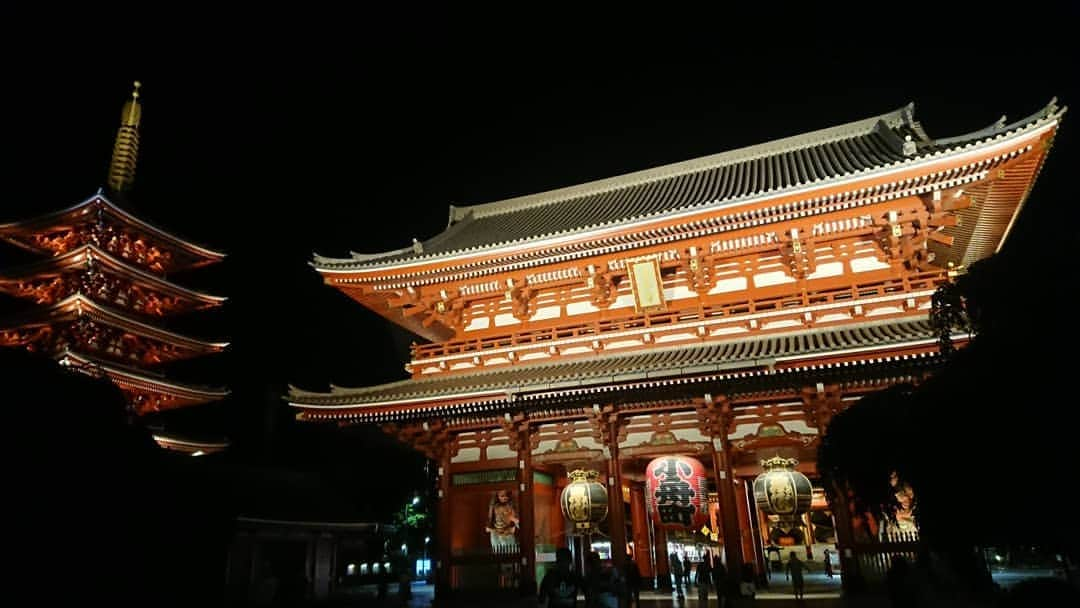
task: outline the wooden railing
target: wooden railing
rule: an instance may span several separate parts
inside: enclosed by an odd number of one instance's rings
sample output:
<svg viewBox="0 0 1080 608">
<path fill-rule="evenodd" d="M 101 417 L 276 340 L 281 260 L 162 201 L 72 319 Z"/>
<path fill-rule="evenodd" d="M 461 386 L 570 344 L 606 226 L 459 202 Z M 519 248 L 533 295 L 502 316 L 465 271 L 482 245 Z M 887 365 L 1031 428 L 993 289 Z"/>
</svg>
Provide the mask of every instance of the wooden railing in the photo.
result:
<svg viewBox="0 0 1080 608">
<path fill-rule="evenodd" d="M 914 532 L 886 532 L 880 542 L 856 544 L 853 551 L 858 567 L 858 573 L 866 585 L 873 587 L 885 585 L 889 571 L 897 560 L 903 558 L 913 565 L 917 559 L 921 548 L 918 534 Z"/>
<path fill-rule="evenodd" d="M 755 299 L 742 299 L 728 302 L 636 316 L 629 308 L 625 317 L 610 319 L 599 319 L 589 322 L 539 327 L 502 336 L 454 340 L 412 347 L 412 360 L 416 361 L 447 356 L 475 354 L 499 348 L 539 345 L 556 340 L 601 336 L 627 330 L 668 327 L 680 323 L 758 313 L 780 311 L 787 309 L 851 301 L 854 306 L 858 300 L 895 294 L 934 289 L 946 275 L 945 270 L 913 274 L 902 278 L 852 284 L 842 288 L 811 290 Z"/>
</svg>

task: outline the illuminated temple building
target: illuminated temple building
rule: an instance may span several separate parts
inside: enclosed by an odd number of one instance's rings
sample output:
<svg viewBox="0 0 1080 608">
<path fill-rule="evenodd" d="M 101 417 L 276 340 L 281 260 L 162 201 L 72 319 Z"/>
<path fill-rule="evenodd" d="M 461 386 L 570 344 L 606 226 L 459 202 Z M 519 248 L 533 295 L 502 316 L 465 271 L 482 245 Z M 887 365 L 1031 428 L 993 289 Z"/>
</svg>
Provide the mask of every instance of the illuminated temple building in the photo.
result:
<svg viewBox="0 0 1080 608">
<path fill-rule="evenodd" d="M 61 365 L 108 378 L 124 393 L 131 415 L 144 416 L 219 400 L 230 394 L 226 389 L 187 384 L 168 377 L 156 369 L 173 361 L 217 353 L 228 345 L 180 335 L 163 327 L 163 318 L 217 307 L 226 299 L 201 293 L 168 281 L 168 275 L 220 262 L 224 254 L 192 244 L 131 214 L 123 205 L 134 180 L 138 152 L 141 105 L 137 82 L 132 97 L 124 106 L 108 175 L 108 188 L 69 208 L 26 220 L 0 224 L 0 239 L 42 258 L 20 267 L 0 268 L 0 291 L 30 304 L 10 318 L 0 319 L 0 345 L 20 347 L 54 357 Z M 201 455 L 225 449 L 229 442 L 172 435 L 165 431 L 153 436 L 163 448 Z"/>
<path fill-rule="evenodd" d="M 376 386 L 313 391 L 292 387 L 287 398 L 301 420 L 378 425 L 438 463 L 437 593 L 483 587 L 531 586 L 538 582 L 557 547 L 573 545 L 558 500 L 572 468 L 598 471 L 612 504 L 595 538 L 606 538 L 615 563 L 634 558 L 644 576 L 667 580 L 669 547 L 717 546 L 730 572 L 767 568 L 767 546 L 777 541 L 769 517 L 756 507 L 751 483 L 768 457 L 797 458 L 797 469 L 817 483 L 816 449 L 831 417 L 864 395 L 901 382 L 920 382 L 944 361 L 928 318 L 934 289 L 960 269 L 1001 248 L 1040 171 L 1065 111 L 1053 102 L 1029 117 L 954 136 L 933 138 L 914 117 L 913 107 L 776 141 L 538 194 L 467 207 L 451 207 L 448 226 L 440 234 L 398 250 L 341 259 L 315 256 L 313 265 L 328 284 L 428 341 L 412 348 L 408 379 Z M 688 456 L 705 463 L 712 515 L 704 529 L 673 532 L 653 523 L 644 483 L 649 460 L 666 455 Z M 871 566 L 847 513 L 834 513 L 816 491 L 801 544 L 820 561 L 820 544 L 833 550 L 844 573 Z M 495 491 L 509 490 L 519 511 L 518 545 L 495 552 L 484 531 Z"/>
</svg>

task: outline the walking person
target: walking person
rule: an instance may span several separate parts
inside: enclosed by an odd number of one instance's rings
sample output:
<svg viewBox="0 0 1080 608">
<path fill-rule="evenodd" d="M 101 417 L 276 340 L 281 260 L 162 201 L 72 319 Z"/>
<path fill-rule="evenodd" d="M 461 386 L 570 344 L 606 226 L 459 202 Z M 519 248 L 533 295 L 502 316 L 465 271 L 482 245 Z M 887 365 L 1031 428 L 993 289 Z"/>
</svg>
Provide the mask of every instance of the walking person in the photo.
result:
<svg viewBox="0 0 1080 608">
<path fill-rule="evenodd" d="M 627 591 L 627 607 L 640 608 L 640 591 L 642 583 L 642 579 L 639 567 L 633 558 L 628 552 L 624 567 L 624 579 L 626 583 Z"/>
<path fill-rule="evenodd" d="M 688 591 L 692 583 L 692 564 L 689 557 L 688 553 L 684 552 L 683 555 L 683 574 L 685 581 L 686 587 Z"/>
<path fill-rule="evenodd" d="M 791 580 L 795 599 L 799 600 L 803 599 L 804 589 L 804 578 L 803 574 L 806 567 L 804 563 L 799 560 L 796 552 L 792 551 L 788 562 L 785 567 L 785 576 Z"/>
<path fill-rule="evenodd" d="M 682 587 L 683 579 L 683 563 L 680 559 L 677 553 L 673 551 L 669 556 L 669 567 L 674 581 L 677 599 L 684 599 L 684 595 Z"/>
<path fill-rule="evenodd" d="M 826 577 L 831 579 L 834 576 L 832 563 L 831 562 L 831 555 L 829 550 L 825 549 L 823 554 L 824 566 L 824 570 Z"/>
<path fill-rule="evenodd" d="M 696 573 L 696 583 L 698 587 L 698 596 L 699 606 L 708 606 L 709 590 L 711 585 L 712 569 L 710 564 L 711 560 L 711 555 L 705 552 L 701 561 L 698 563 Z"/>
<path fill-rule="evenodd" d="M 609 560 L 601 560 L 599 552 L 593 551 L 587 555 L 587 567 L 584 581 L 585 585 L 586 608 L 621 608 L 625 597 L 625 584 L 621 572 L 613 566 Z"/>
<path fill-rule="evenodd" d="M 554 569 L 548 571 L 541 582 L 539 590 L 539 602 L 549 608 L 575 608 L 577 604 L 577 598 L 578 592 L 584 589 L 584 581 L 572 570 L 572 554 L 568 548 L 561 547 L 556 550 L 556 564 Z"/>
<path fill-rule="evenodd" d="M 730 590 L 731 586 L 728 576 L 727 570 L 719 554 L 714 557 L 711 572 L 718 600 L 718 607 L 723 608 L 731 594 Z"/>
</svg>

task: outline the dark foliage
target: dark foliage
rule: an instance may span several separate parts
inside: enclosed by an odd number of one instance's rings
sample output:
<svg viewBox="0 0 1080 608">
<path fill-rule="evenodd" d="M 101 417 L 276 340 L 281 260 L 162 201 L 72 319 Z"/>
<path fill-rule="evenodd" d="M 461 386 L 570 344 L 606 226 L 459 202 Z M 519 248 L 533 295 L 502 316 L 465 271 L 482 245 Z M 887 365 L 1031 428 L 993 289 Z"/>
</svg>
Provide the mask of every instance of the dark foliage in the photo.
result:
<svg viewBox="0 0 1080 608">
<path fill-rule="evenodd" d="M 904 386 L 867 397 L 833 419 L 819 449 L 823 475 L 855 491 L 864 507 L 888 517 L 890 509 L 889 471 L 895 470 L 915 488 L 921 537 L 929 544 L 959 552 L 970 546 L 1031 544 L 1075 555 L 1080 545 L 1080 521 L 1071 514 L 1069 483 L 1076 477 L 1076 440 L 1078 423 L 1071 357 L 1061 353 L 1075 344 L 1075 329 L 1043 306 L 1067 301 L 1063 284 L 1034 274 L 1024 265 L 999 255 L 974 264 L 954 285 L 941 289 L 939 302 L 950 302 L 948 315 L 978 332 L 968 347 L 959 350 L 939 372 L 912 390 Z M 952 306 L 963 305 L 963 319 Z"/>
<path fill-rule="evenodd" d="M 893 516 L 897 505 L 888 481 L 893 471 L 905 477 L 909 473 L 907 464 L 911 447 L 910 432 L 914 424 L 911 397 L 913 386 L 904 384 L 894 386 L 866 397 L 832 419 L 819 449 L 818 466 L 825 487 L 847 490 L 853 493 L 852 499 L 858 512 L 870 512 L 880 519 Z"/>
</svg>

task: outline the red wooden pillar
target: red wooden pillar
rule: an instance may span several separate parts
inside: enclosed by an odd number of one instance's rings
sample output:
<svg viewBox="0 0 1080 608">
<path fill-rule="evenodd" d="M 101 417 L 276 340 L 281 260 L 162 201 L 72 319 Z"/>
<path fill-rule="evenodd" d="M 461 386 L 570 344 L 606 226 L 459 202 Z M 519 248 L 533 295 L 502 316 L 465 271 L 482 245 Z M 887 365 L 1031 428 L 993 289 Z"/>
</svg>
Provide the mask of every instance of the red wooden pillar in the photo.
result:
<svg viewBox="0 0 1080 608">
<path fill-rule="evenodd" d="M 854 533 L 848 497 L 846 492 L 837 489 L 836 494 L 839 498 L 832 504 L 840 566 L 842 589 L 850 590 L 853 580 L 860 575 L 858 562 L 855 553 Z"/>
<path fill-rule="evenodd" d="M 520 513 L 519 517 L 520 529 L 521 564 L 524 571 L 520 579 L 522 590 L 531 595 L 536 594 L 536 586 L 535 575 L 536 570 L 535 531 L 535 510 L 533 486 L 533 472 L 531 464 L 531 446 L 529 424 L 522 422 L 519 434 L 518 462 L 519 466 Z"/>
<path fill-rule="evenodd" d="M 634 555 L 638 568 L 643 578 L 651 578 L 655 575 L 650 557 L 651 548 L 649 543 L 648 520 L 645 499 L 645 489 L 642 485 L 634 483 L 630 486 L 631 506 L 631 524 L 635 550 Z"/>
<path fill-rule="evenodd" d="M 447 447 L 443 452 L 439 461 L 438 478 L 438 504 L 436 536 L 437 540 L 435 590 L 435 598 L 440 599 L 449 598 L 452 592 L 451 569 L 451 494 L 450 451 Z"/>
<path fill-rule="evenodd" d="M 734 480 L 729 458 L 726 452 L 726 439 L 720 439 L 720 450 L 716 445 L 717 439 L 712 442 L 712 451 L 715 479 L 718 492 L 718 496 L 724 542 L 723 546 L 727 571 L 737 577 L 741 572 L 743 560 L 741 542 L 741 533 L 738 518 L 738 510 L 736 498 Z"/>
<path fill-rule="evenodd" d="M 616 418 L 609 423 L 609 476 L 608 480 L 609 502 L 608 520 L 613 564 L 621 572 L 626 564 L 626 539 L 625 510 L 622 489 L 622 477 L 618 443 L 618 423 Z"/>
<path fill-rule="evenodd" d="M 745 481 L 739 479 L 736 488 L 736 497 L 741 535 L 742 554 L 744 562 L 756 562 L 755 542 L 758 538 L 756 519 L 752 513 L 751 506 L 751 499 Z"/>
<path fill-rule="evenodd" d="M 749 482 L 740 479 L 740 497 L 739 501 L 740 519 L 744 526 L 743 551 L 745 563 L 754 562 L 758 581 L 768 581 L 769 575 L 763 547 L 763 538 L 766 534 L 762 528 L 763 515 L 758 511 Z"/>
</svg>

